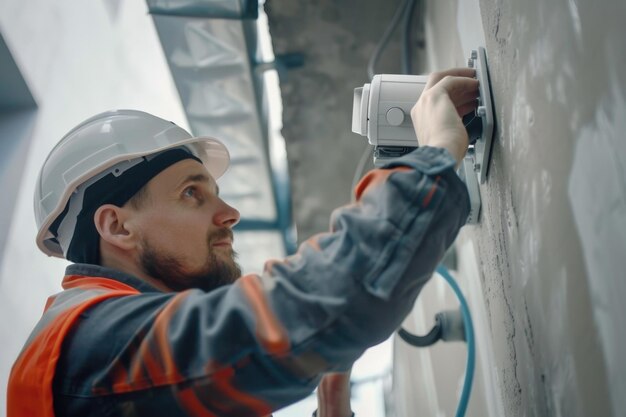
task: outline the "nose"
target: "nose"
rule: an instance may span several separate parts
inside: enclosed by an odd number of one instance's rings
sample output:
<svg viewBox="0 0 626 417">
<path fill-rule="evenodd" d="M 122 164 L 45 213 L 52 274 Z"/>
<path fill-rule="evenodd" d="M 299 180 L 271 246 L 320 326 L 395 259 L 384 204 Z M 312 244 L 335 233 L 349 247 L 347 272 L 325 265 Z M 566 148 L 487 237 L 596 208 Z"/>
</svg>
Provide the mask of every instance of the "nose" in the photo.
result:
<svg viewBox="0 0 626 417">
<path fill-rule="evenodd" d="M 224 202 L 223 200 L 219 199 L 219 207 L 214 216 L 213 221 L 216 226 L 232 228 L 234 226 L 239 222 L 240 218 L 240 214 L 238 210 Z"/>
</svg>

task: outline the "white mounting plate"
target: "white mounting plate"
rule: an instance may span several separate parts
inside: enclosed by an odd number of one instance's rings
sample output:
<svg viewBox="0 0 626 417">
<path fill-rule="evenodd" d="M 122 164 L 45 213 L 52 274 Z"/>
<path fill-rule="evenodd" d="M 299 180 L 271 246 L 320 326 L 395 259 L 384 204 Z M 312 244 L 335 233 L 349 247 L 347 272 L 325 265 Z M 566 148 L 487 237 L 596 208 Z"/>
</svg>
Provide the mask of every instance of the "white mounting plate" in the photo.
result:
<svg viewBox="0 0 626 417">
<path fill-rule="evenodd" d="M 485 111 L 477 112 L 477 116 L 482 118 L 482 136 L 478 139 L 474 145 L 475 155 L 474 168 L 481 184 L 485 183 L 489 165 L 494 125 L 493 108 L 491 98 L 490 82 L 488 73 L 485 48 L 479 47 L 474 51 L 469 59 L 468 64 L 476 70 L 476 76 L 479 82 L 479 109 L 482 107 Z"/>
</svg>

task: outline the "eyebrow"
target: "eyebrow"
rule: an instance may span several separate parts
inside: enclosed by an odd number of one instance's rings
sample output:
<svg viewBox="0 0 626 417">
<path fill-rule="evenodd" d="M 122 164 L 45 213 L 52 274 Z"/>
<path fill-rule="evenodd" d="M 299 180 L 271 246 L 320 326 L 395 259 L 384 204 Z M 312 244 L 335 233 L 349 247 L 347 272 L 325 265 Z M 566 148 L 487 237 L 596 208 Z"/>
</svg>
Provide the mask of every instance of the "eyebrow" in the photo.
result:
<svg viewBox="0 0 626 417">
<path fill-rule="evenodd" d="M 194 174 L 187 176 L 184 180 L 180 182 L 178 188 L 181 187 L 186 184 L 192 182 L 202 182 L 206 183 L 210 182 L 210 180 L 208 176 L 204 174 Z M 219 186 L 215 183 L 216 195 L 219 195 Z"/>
</svg>

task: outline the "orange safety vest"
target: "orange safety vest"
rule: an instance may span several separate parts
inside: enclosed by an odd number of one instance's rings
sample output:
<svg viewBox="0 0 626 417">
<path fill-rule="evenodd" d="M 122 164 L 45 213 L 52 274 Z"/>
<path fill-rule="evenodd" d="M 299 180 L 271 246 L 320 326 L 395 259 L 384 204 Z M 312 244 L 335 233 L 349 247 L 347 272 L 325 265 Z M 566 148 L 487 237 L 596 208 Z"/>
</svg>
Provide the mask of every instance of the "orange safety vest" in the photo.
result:
<svg viewBox="0 0 626 417">
<path fill-rule="evenodd" d="M 53 379 L 64 339 L 81 314 L 87 309 L 109 298 L 139 294 L 139 291 L 118 281 L 106 278 L 72 275 L 64 277 L 63 284 L 64 291 L 48 299 L 43 315 L 33 331 L 13 366 L 9 377 L 7 399 L 7 417 L 54 417 L 53 396 Z"/>
</svg>

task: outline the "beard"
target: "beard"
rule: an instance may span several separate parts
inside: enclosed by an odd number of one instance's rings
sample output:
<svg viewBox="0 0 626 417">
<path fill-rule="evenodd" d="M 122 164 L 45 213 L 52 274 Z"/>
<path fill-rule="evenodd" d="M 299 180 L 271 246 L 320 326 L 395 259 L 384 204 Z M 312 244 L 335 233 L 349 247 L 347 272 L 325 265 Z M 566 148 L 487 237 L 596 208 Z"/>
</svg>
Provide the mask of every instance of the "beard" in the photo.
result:
<svg viewBox="0 0 626 417">
<path fill-rule="evenodd" d="M 214 242 L 227 238 L 232 238 L 234 233 L 229 229 L 221 229 L 209 234 L 207 239 L 208 249 L 207 259 L 200 271 L 193 273 L 186 272 L 184 267 L 176 257 L 160 252 L 150 245 L 147 240 L 142 239 L 142 246 L 143 250 L 140 256 L 140 260 L 143 270 L 150 276 L 162 282 L 169 288 L 175 291 L 182 291 L 193 288 L 208 292 L 223 286 L 231 284 L 241 276 L 241 269 L 236 260 L 237 254 L 232 249 L 226 260 L 224 255 L 218 256 L 212 248 Z"/>
</svg>

